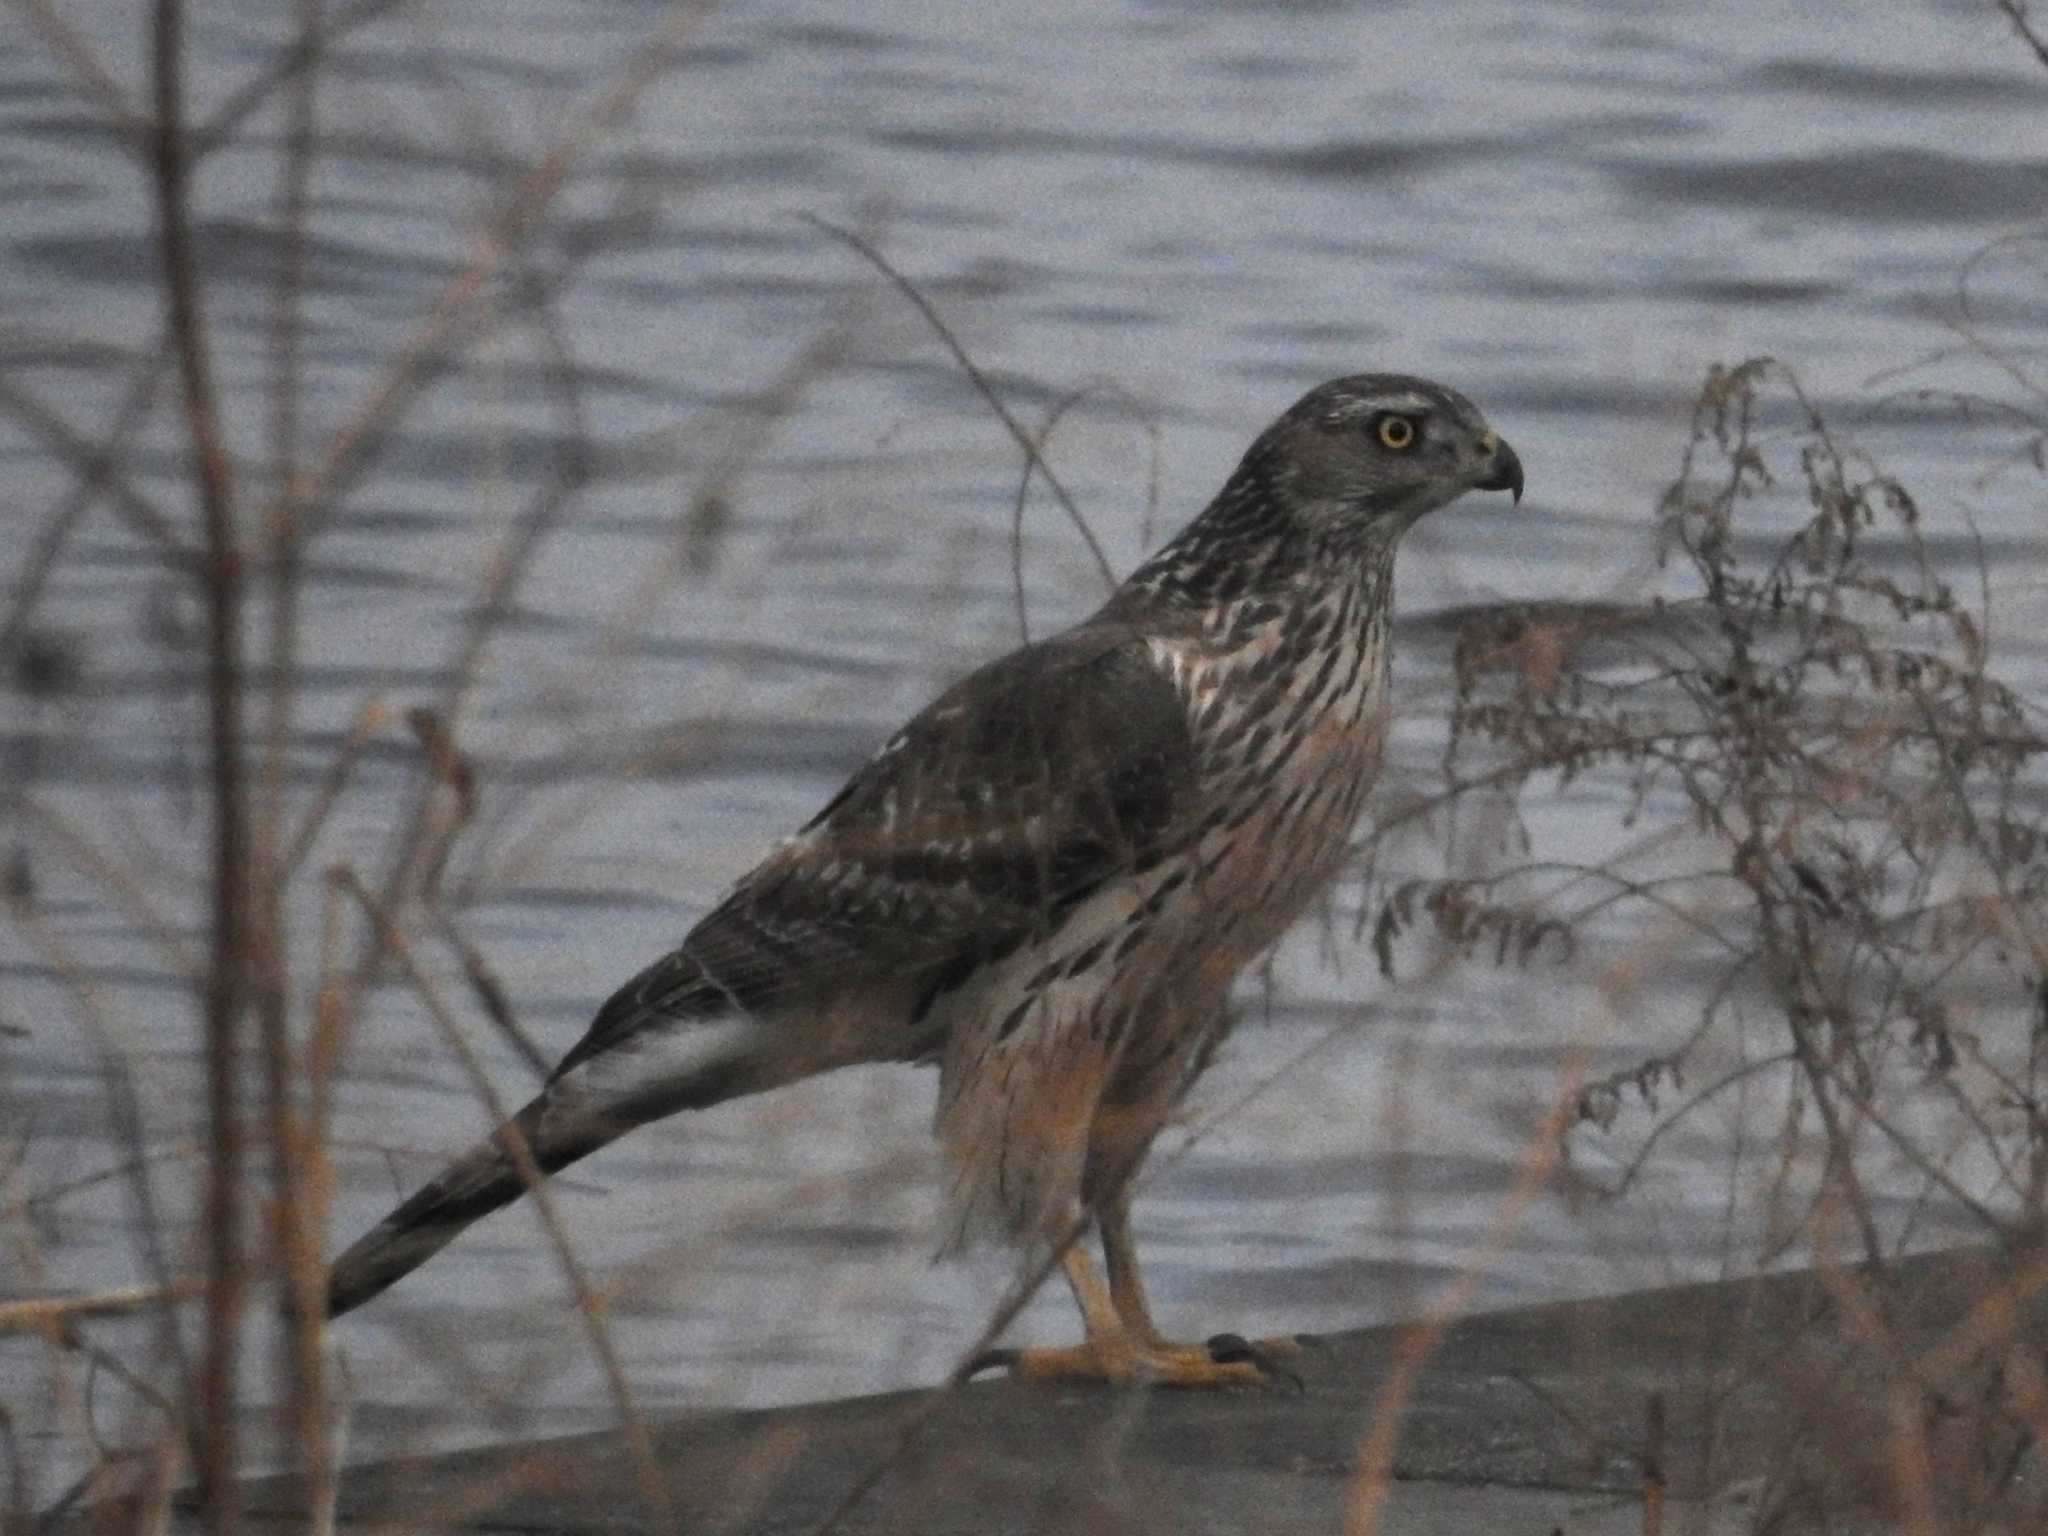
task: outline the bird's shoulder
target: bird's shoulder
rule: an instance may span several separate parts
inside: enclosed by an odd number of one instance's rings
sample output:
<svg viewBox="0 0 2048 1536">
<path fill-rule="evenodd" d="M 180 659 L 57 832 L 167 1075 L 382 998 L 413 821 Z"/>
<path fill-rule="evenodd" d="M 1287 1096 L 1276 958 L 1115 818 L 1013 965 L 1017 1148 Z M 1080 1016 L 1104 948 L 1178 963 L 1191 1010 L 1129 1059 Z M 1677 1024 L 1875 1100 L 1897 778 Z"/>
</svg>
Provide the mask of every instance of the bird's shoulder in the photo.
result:
<svg viewBox="0 0 2048 1536">
<path fill-rule="evenodd" d="M 1153 634 L 1128 621 L 1100 619 L 1017 649 L 960 679 L 897 731 L 787 846 L 792 852 L 814 848 L 856 853 L 955 840 L 963 834 L 1029 836 L 1036 819 L 1064 808 L 1075 814 L 1112 813 L 1136 830 L 1157 824 L 1191 760 L 1191 729 L 1182 695 L 1153 651 Z"/>
</svg>

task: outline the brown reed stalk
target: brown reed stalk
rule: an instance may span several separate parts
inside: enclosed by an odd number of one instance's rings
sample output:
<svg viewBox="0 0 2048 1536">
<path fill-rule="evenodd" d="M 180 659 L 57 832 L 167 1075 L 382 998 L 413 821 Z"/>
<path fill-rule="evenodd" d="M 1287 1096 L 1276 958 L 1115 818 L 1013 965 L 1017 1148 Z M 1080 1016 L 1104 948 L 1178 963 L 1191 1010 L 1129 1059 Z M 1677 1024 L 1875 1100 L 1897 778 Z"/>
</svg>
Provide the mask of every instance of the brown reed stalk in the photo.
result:
<svg viewBox="0 0 2048 1536">
<path fill-rule="evenodd" d="M 204 1016 L 210 1148 L 204 1219 L 208 1249 L 206 1329 L 197 1390 L 199 1494 L 205 1526 L 217 1536 L 231 1536 L 237 1525 L 239 1334 L 246 1284 L 242 1207 L 244 1136 L 239 1099 L 240 1032 L 248 1000 L 250 842 L 243 748 L 242 569 L 234 509 L 234 474 L 221 425 L 188 212 L 189 172 L 183 105 L 183 9 L 178 0 L 156 0 L 152 39 L 154 178 L 162 275 L 203 528 L 212 847 L 211 950 L 205 984 Z"/>
</svg>

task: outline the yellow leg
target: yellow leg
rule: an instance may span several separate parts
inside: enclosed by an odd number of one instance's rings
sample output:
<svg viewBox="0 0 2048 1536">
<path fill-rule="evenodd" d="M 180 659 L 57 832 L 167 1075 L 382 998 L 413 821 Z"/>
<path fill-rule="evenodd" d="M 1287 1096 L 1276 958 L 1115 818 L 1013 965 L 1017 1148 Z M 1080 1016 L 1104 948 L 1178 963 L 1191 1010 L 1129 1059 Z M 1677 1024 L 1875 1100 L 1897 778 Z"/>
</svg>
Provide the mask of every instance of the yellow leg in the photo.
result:
<svg viewBox="0 0 2048 1536">
<path fill-rule="evenodd" d="M 1127 1331 L 1156 1345 L 1168 1345 L 1153 1320 L 1139 1268 L 1135 1242 L 1129 1226 L 1129 1196 L 1121 1191 L 1101 1216 L 1100 1226 L 1111 1299 Z M 1301 1337 L 1287 1334 L 1248 1342 L 1239 1336 L 1225 1334 L 1212 1337 L 1205 1345 L 1214 1357 L 1247 1360 L 1270 1368 L 1273 1362 L 1302 1354 Z"/>
<path fill-rule="evenodd" d="M 1283 1350 L 1251 1345 L 1233 1336 L 1220 1336 L 1206 1345 L 1177 1344 L 1160 1337 L 1150 1318 L 1121 1206 L 1117 1217 L 1103 1220 L 1104 1248 L 1111 1269 L 1108 1279 L 1079 1245 L 1070 1246 L 1060 1262 L 1084 1322 L 1086 1341 L 1075 1347 L 994 1350 L 983 1357 L 976 1367 L 1004 1365 L 1013 1379 L 1028 1382 L 1086 1381 L 1116 1386 L 1243 1387 L 1301 1386 L 1298 1378 L 1274 1366 L 1275 1355 L 1297 1350 L 1291 1339 Z"/>
<path fill-rule="evenodd" d="M 1164 1342 L 1153 1320 L 1140 1273 L 1135 1244 L 1129 1226 L 1129 1197 L 1120 1191 L 1100 1218 L 1100 1230 L 1111 1298 L 1117 1313 L 1130 1333 L 1152 1342 Z"/>
</svg>

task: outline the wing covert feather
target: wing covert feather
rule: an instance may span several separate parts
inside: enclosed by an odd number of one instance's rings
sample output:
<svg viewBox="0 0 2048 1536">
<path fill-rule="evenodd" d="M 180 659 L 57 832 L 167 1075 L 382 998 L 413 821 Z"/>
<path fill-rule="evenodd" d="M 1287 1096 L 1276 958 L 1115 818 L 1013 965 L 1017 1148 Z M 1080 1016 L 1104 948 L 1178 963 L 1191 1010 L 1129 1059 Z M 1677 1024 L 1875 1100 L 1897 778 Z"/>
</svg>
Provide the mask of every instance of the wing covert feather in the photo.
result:
<svg viewBox="0 0 2048 1536">
<path fill-rule="evenodd" d="M 942 695 L 887 742 L 809 824 L 744 877 L 674 950 L 620 988 L 556 1071 L 564 1073 L 647 1022 L 728 1016 L 737 1010 L 764 1017 L 878 975 L 951 977 L 1010 950 L 1117 875 L 1146 868 L 1170 848 L 1190 813 L 1195 777 L 1189 725 L 1180 696 L 1134 632 L 1099 622 L 1025 647 L 975 672 Z"/>
</svg>

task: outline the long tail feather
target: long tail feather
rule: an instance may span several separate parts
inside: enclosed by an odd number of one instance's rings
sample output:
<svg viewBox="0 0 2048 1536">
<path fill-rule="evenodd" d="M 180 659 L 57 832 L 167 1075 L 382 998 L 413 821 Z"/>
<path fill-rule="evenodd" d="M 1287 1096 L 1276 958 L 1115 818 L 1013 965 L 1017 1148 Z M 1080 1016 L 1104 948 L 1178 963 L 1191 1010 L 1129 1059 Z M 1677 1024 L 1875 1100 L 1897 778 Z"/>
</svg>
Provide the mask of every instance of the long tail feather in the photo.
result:
<svg viewBox="0 0 2048 1536">
<path fill-rule="evenodd" d="M 788 1078 L 772 1070 L 750 1025 L 738 1024 L 655 1034 L 575 1063 L 514 1116 L 509 1125 L 477 1144 L 347 1249 L 333 1265 L 328 1278 L 328 1315 L 336 1318 L 377 1295 L 432 1257 L 473 1223 L 520 1198 L 527 1185 L 508 1147 L 510 1129 L 517 1127 L 542 1175 L 553 1174 L 638 1126 L 680 1110 L 706 1107 Z"/>
<path fill-rule="evenodd" d="M 506 1144 L 505 1130 L 478 1143 L 346 1250 L 331 1267 L 328 1283 L 328 1315 L 335 1318 L 377 1295 L 437 1253 L 471 1224 L 524 1195 L 527 1186 Z M 550 1132 L 548 1095 L 542 1094 L 512 1118 L 542 1173 L 553 1173 L 602 1146 L 628 1126 L 586 1121 L 578 1134 L 565 1135 L 559 1123 Z"/>
</svg>

